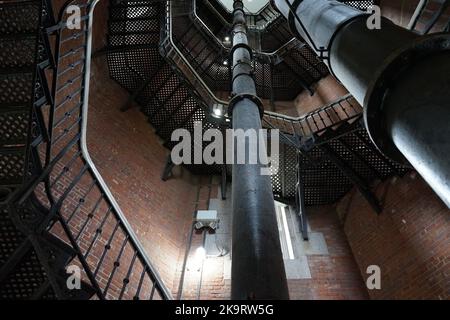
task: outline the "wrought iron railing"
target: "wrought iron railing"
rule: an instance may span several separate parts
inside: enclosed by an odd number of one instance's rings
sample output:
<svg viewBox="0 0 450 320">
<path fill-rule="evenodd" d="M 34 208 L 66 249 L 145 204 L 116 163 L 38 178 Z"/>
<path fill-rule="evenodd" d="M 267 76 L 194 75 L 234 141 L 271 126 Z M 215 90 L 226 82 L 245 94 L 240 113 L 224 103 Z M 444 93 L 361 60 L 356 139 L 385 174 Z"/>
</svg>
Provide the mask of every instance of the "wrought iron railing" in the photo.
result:
<svg viewBox="0 0 450 320">
<path fill-rule="evenodd" d="M 214 116 L 213 107 L 220 106 L 225 116 L 227 115 L 228 101 L 217 97 L 210 87 L 199 73 L 199 69 L 194 67 L 191 62 L 196 59 L 188 59 L 179 44 L 175 40 L 173 34 L 173 20 L 175 15 L 173 11 L 175 5 L 180 2 L 175 1 L 166 1 L 166 17 L 165 15 L 166 26 L 161 48 L 163 56 L 172 64 L 178 68 L 187 80 L 197 91 L 199 95 L 210 110 L 210 114 Z M 283 56 L 287 56 L 294 50 L 299 51 L 298 40 L 292 39 L 276 51 L 271 53 L 257 53 L 255 56 L 261 61 L 265 61 L 269 64 L 280 60 Z M 225 52 L 229 52 L 229 48 L 225 46 L 216 38 L 212 32 L 201 20 L 197 18 L 199 26 L 207 32 L 214 41 L 217 46 Z M 265 65 L 262 63 L 256 63 L 256 68 L 260 68 Z M 183 6 L 188 6 L 189 12 L 190 4 L 182 3 Z M 270 109 L 273 105 L 267 105 L 265 109 Z M 302 59 L 308 60 L 301 53 Z M 317 68 L 313 65 L 310 65 L 313 69 Z M 319 77 L 322 71 L 318 70 Z M 189 52 L 188 47 L 184 51 Z M 260 73 L 264 74 L 266 72 L 262 71 Z M 263 78 L 258 80 L 264 81 Z M 257 78 L 257 83 L 259 83 Z"/>
<path fill-rule="evenodd" d="M 42 221 L 38 229 L 48 230 L 70 244 L 76 253 L 73 263 L 82 269 L 82 277 L 94 290 L 96 299 L 171 299 L 171 294 L 155 269 L 133 230 L 94 164 L 89 154 L 87 144 L 87 131 L 92 40 L 93 11 L 99 0 L 71 0 L 61 9 L 58 23 L 46 30 L 47 34 L 55 36 L 55 63 L 52 81 L 51 100 L 46 107 L 42 107 L 39 111 L 44 121 L 41 130 L 45 134 L 41 144 L 35 146 L 35 154 L 44 164 L 42 170 L 17 194 L 19 206 L 35 195 L 49 211 L 47 218 Z M 73 26 L 67 8 L 74 5 L 78 6 L 82 13 L 80 30 Z"/>
<path fill-rule="evenodd" d="M 284 56 L 287 55 L 290 50 L 301 45 L 300 41 L 293 37 L 288 42 L 283 45 L 278 49 L 274 51 L 269 53 L 265 52 L 258 52 L 257 56 L 264 61 L 272 61 L 280 59 Z M 230 47 L 224 45 L 223 39 L 219 39 L 215 33 L 210 29 L 200 17 L 198 12 L 197 5 L 197 0 L 193 0 L 193 21 L 202 29 L 215 41 L 216 45 L 221 47 L 221 49 L 227 52 L 230 52 Z M 232 24 L 229 24 L 230 29 Z M 261 28 L 264 29 L 265 25 Z M 216 13 L 219 15 L 221 13 Z M 251 29 L 251 26 L 248 27 Z"/>
<path fill-rule="evenodd" d="M 270 24 L 283 16 L 273 9 L 271 4 L 267 3 L 264 7 L 259 10 L 258 12 L 247 15 L 247 24 L 249 29 L 258 30 L 262 30 L 266 28 Z M 223 5 L 216 2 L 215 0 L 215 5 L 210 1 L 201 0 L 201 4 L 209 7 L 212 12 L 214 12 L 217 17 L 224 26 L 231 28 L 232 24 L 231 19 L 229 20 L 218 10 L 216 6 L 221 6 L 223 12 L 226 12 L 231 18 L 231 11 L 227 10 Z"/>
<path fill-rule="evenodd" d="M 362 116 L 362 108 L 352 95 L 347 95 L 333 102 L 302 117 L 292 117 L 267 111 L 264 113 L 263 124 L 264 125 L 270 128 L 277 128 L 283 133 L 294 136 L 306 137 L 310 137 L 314 135 L 318 136 L 331 127 L 336 127 L 345 122 L 348 122 L 354 119 Z"/>
</svg>

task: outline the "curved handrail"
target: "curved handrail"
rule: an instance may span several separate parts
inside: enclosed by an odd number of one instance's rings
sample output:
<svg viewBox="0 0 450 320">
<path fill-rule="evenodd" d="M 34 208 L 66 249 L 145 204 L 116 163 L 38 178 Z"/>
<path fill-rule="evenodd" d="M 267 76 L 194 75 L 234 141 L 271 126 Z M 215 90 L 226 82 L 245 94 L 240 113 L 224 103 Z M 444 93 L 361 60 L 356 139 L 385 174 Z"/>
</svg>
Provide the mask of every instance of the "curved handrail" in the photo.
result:
<svg viewBox="0 0 450 320">
<path fill-rule="evenodd" d="M 192 0 L 193 2 L 193 12 L 194 20 L 198 22 L 204 30 L 206 30 L 215 41 L 221 48 L 222 49 L 226 51 L 230 51 L 230 48 L 225 46 L 221 40 L 217 38 L 217 37 L 212 31 L 205 23 L 200 17 L 197 12 L 197 0 Z M 268 59 L 270 59 L 276 56 L 286 52 L 286 48 L 293 44 L 293 43 L 298 41 L 299 40 L 294 37 L 293 38 L 276 50 L 272 52 L 261 52 L 256 55 L 258 56 L 265 57 Z"/>
<path fill-rule="evenodd" d="M 254 13 L 248 13 L 252 16 L 258 16 L 271 5 L 270 0 L 265 6 L 261 8 L 258 12 Z M 206 3 L 214 10 L 218 13 L 222 20 L 228 24 L 231 25 L 231 23 L 225 20 L 225 18 L 221 16 L 219 12 L 210 4 L 210 1 L 206 0 L 202 0 Z M 227 8 L 220 4 L 224 9 L 226 11 L 231 14 L 232 12 Z"/>
<path fill-rule="evenodd" d="M 281 118 L 292 121 L 293 122 L 297 122 L 301 121 L 314 114 L 323 111 L 340 102 L 344 101 L 353 97 L 350 93 L 346 95 L 341 97 L 336 100 L 325 105 L 315 110 L 311 113 L 297 117 L 294 117 L 269 111 L 265 111 L 264 113 L 269 116 Z"/>
<path fill-rule="evenodd" d="M 173 18 L 172 11 L 172 5 L 173 1 L 167 0 L 166 5 L 168 6 L 166 15 L 168 30 L 168 38 L 170 42 L 171 46 L 176 52 L 180 58 L 188 68 L 189 70 L 194 76 L 198 82 L 208 94 L 210 99 L 214 101 L 215 103 L 219 104 L 224 105 L 224 107 L 228 106 L 228 101 L 225 101 L 218 98 L 215 95 L 201 77 L 192 66 L 182 53 L 175 43 L 173 39 L 172 24 L 172 16 Z M 208 106 L 211 107 L 213 106 Z"/>
<path fill-rule="evenodd" d="M 115 211 L 117 217 L 121 222 L 129 237 L 131 242 L 137 249 L 141 255 L 155 280 L 159 284 L 165 299 L 173 299 L 169 289 L 167 288 L 145 252 L 143 247 L 114 197 L 97 169 L 90 156 L 87 145 L 87 131 L 89 99 L 90 71 L 91 67 L 92 41 L 93 11 L 100 0 L 91 0 L 91 6 L 89 10 L 89 17 L 86 44 L 86 59 L 84 84 L 84 90 L 82 110 L 81 137 L 81 146 L 82 156 L 89 166 L 93 174 L 102 188 L 105 195 Z"/>
<path fill-rule="evenodd" d="M 174 42 L 173 38 L 172 27 L 172 1 L 166 1 L 167 9 L 167 16 L 166 16 L 168 28 L 168 38 L 172 49 L 176 52 L 178 57 L 188 69 L 192 74 L 195 80 L 194 84 L 199 84 L 203 90 L 198 90 L 199 93 L 204 101 L 210 102 L 223 105 L 225 112 L 225 117 L 228 113 L 226 112 L 229 102 L 216 97 L 209 87 L 199 75 Z M 290 123 L 293 125 L 304 123 L 308 119 L 342 102 L 352 98 L 353 97 L 349 94 L 337 100 L 322 107 L 307 115 L 298 117 L 293 117 L 269 111 L 264 111 L 264 118 L 276 118 Z M 285 45 L 273 53 L 274 54 L 280 50 L 285 48 L 293 43 L 292 39 Z M 210 108 L 210 115 L 214 114 L 212 110 L 212 104 L 207 106 Z M 205 28 L 213 35 L 211 30 L 205 25 Z M 198 17 L 197 18 L 204 24 L 204 22 Z M 171 60 L 176 64 L 177 64 L 177 61 Z M 204 94 L 208 94 L 207 98 Z M 214 38 L 217 39 L 217 38 L 214 34 Z M 196 0 L 193 0 L 195 4 Z M 352 117 L 348 117 L 349 120 Z"/>
<path fill-rule="evenodd" d="M 167 31 L 167 38 L 169 41 L 171 48 L 176 52 L 179 62 L 180 60 L 184 64 L 195 79 L 195 84 L 199 84 L 202 90 L 197 90 L 205 101 L 212 102 L 207 106 L 211 109 L 213 104 L 218 104 L 223 105 L 226 115 L 226 112 L 229 102 L 221 99 L 216 96 L 195 69 L 190 63 L 175 43 L 173 36 L 173 14 L 172 9 L 173 1 L 168 0 L 170 1 L 166 1 L 167 10 L 166 11 L 166 17 L 168 30 Z M 261 53 L 257 56 L 264 56 L 269 59 L 279 54 L 284 52 L 292 45 L 297 41 L 294 37 L 288 42 L 277 50 L 271 53 Z M 203 25 L 208 32 L 210 32 L 214 39 L 218 40 L 212 32 L 204 23 L 195 13 L 197 19 L 202 22 Z M 228 50 L 221 42 L 218 43 L 223 47 Z M 172 60 L 176 65 L 177 63 L 173 59 Z M 212 109 L 210 114 L 213 114 Z M 195 0 L 193 0 L 195 5 Z"/>
</svg>

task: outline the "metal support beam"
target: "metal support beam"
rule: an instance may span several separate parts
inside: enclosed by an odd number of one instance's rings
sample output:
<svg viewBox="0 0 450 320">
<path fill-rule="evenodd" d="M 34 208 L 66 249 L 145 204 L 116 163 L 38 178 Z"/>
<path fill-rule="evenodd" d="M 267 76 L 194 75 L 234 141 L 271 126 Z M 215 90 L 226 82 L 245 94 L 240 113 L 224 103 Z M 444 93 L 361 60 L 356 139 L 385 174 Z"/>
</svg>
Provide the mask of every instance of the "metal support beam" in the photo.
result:
<svg viewBox="0 0 450 320">
<path fill-rule="evenodd" d="M 261 170 L 264 166 L 260 162 L 250 165 L 249 160 L 250 143 L 256 143 L 245 139 L 246 164 L 234 164 L 233 169 L 232 198 L 233 202 L 232 257 L 232 269 L 231 298 L 239 300 L 246 299 L 289 299 L 288 291 L 275 212 L 273 194 L 269 176 L 261 175 Z M 233 98 L 230 104 L 230 113 L 232 113 L 233 129 L 254 130 L 261 130 L 261 117 L 262 105 L 256 94 L 256 88 L 252 73 L 252 50 L 248 45 L 246 19 L 242 0 L 235 0 L 233 15 L 233 47 L 231 51 L 233 64 Z"/>
<path fill-rule="evenodd" d="M 301 179 L 302 178 L 301 173 L 301 167 L 300 169 L 301 164 L 300 157 L 302 156 L 298 152 L 297 159 L 298 166 L 297 169 L 297 174 L 296 197 L 296 209 L 298 213 L 300 220 L 300 229 L 304 241 L 308 241 L 309 239 L 307 227 L 307 222 L 305 202 L 304 191 L 304 187 L 303 183 Z"/>
<path fill-rule="evenodd" d="M 227 169 L 226 164 L 222 164 L 221 173 L 221 194 L 222 200 L 226 200 L 227 194 Z"/>
<path fill-rule="evenodd" d="M 166 164 L 164 168 L 163 173 L 161 178 L 163 181 L 167 181 L 170 177 L 172 175 L 172 171 L 175 166 L 175 165 L 172 161 L 170 154 L 167 159 Z"/>
<path fill-rule="evenodd" d="M 330 161 L 343 172 L 352 183 L 354 183 L 359 191 L 375 211 L 379 214 L 383 211 L 379 201 L 376 196 L 372 192 L 369 186 L 365 180 L 356 172 L 328 145 L 325 144 L 320 147 Z"/>
<path fill-rule="evenodd" d="M 327 53 L 330 70 L 344 85 L 364 108 L 365 124 L 373 142 L 386 156 L 398 162 L 412 164 L 450 209 L 450 127 L 447 122 L 450 117 L 449 98 L 450 86 L 450 34 L 435 34 L 427 36 L 420 36 L 395 24 L 387 18 L 381 18 L 381 28 L 368 29 L 368 14 L 333 0 L 273 0 L 282 14 L 291 21 L 290 25 L 320 54 Z"/>
</svg>

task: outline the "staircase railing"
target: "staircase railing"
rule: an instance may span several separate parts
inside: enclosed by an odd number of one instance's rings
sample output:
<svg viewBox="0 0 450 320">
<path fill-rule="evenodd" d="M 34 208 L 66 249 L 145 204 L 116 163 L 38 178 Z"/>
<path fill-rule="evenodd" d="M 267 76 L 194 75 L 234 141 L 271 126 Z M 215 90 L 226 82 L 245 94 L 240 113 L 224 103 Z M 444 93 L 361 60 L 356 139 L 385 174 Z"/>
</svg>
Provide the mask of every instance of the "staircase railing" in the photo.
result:
<svg viewBox="0 0 450 320">
<path fill-rule="evenodd" d="M 204 4 L 208 6 L 211 10 L 215 12 L 217 17 L 219 18 L 223 25 L 227 26 L 231 28 L 233 26 L 232 25 L 231 21 L 227 21 L 217 9 L 212 5 L 210 1 L 208 1 L 202 0 Z M 278 19 L 282 17 L 282 15 L 277 12 L 277 13 L 272 19 L 266 20 L 266 22 L 262 25 L 254 24 L 249 21 L 247 22 L 248 24 L 249 29 L 263 29 L 268 25 Z M 251 16 L 247 17 L 248 21 L 250 17 L 254 17 L 261 16 L 264 11 L 271 9 L 271 5 L 272 4 L 268 3 L 256 13 L 253 13 Z M 227 12 L 232 13 L 228 9 L 224 8 Z"/>
<path fill-rule="evenodd" d="M 293 36 L 292 39 L 275 51 L 269 53 L 263 52 L 258 53 L 258 56 L 267 61 L 272 61 L 280 58 L 284 55 L 286 55 L 289 50 L 299 45 L 299 41 Z M 212 31 L 199 16 L 197 8 L 197 0 L 193 0 L 193 17 L 195 22 L 204 30 L 205 30 L 221 49 L 227 52 L 229 52 L 231 48 L 225 46 L 221 40 L 217 38 L 217 37 Z M 219 13 L 216 14 L 220 15 Z"/>
<path fill-rule="evenodd" d="M 24 203 L 35 193 L 49 211 L 49 216 L 38 226 L 42 230 L 49 230 L 72 246 L 76 254 L 73 264 L 81 267 L 83 275 L 93 288 L 98 299 L 172 299 L 170 291 L 164 284 L 122 211 L 90 157 L 87 145 L 87 131 L 92 42 L 93 11 L 99 0 L 71 0 L 61 9 L 58 24 L 48 29 L 46 33 L 56 35 L 55 54 L 56 65 L 53 74 L 52 102 L 48 110 L 41 113 L 43 117 L 47 116 L 48 137 L 47 148 L 39 155 L 45 158 L 45 165 L 41 171 L 19 195 L 18 203 Z M 68 8 L 75 5 L 82 10 L 81 29 L 71 28 L 69 20 Z"/>
<path fill-rule="evenodd" d="M 450 5 L 450 0 L 420 0 L 412 17 L 408 25 L 408 29 L 415 31 L 421 34 L 426 34 L 430 32 L 433 28 L 439 21 L 447 9 Z M 422 30 L 417 30 L 417 26 L 419 22 L 422 22 L 424 25 Z M 433 5 L 439 7 L 434 10 L 428 10 L 427 7 Z M 422 18 L 427 14 L 431 15 L 426 23 Z M 445 26 L 444 30 L 448 29 L 450 25 L 450 19 Z"/>
<path fill-rule="evenodd" d="M 292 117 L 267 111 L 264 112 L 263 124 L 271 128 L 277 128 L 282 132 L 289 135 L 304 137 L 310 137 L 313 135 L 319 135 L 323 132 L 332 127 L 337 127 L 341 124 L 352 120 L 353 119 L 361 117 L 363 109 L 357 102 L 352 95 L 349 94 L 341 98 L 302 117 Z"/>
<path fill-rule="evenodd" d="M 213 106 L 219 105 L 226 109 L 228 105 L 228 101 L 223 100 L 216 97 L 209 87 L 185 57 L 173 40 L 173 23 L 172 19 L 173 1 L 166 1 L 166 17 L 165 15 L 166 22 L 165 39 L 162 44 L 163 54 L 175 64 L 182 72 L 199 94 L 205 103 L 210 109 L 210 114 L 213 114 Z"/>
<path fill-rule="evenodd" d="M 218 105 L 223 110 L 222 114 L 227 117 L 228 101 L 218 98 L 212 91 L 181 51 L 173 39 L 173 6 L 175 1 L 166 1 L 166 14 L 165 18 L 166 22 L 165 36 L 161 46 L 162 54 L 175 65 L 176 65 L 184 76 L 197 91 L 198 94 L 209 109 L 209 113 L 214 116 L 214 110 Z M 257 55 L 262 59 L 271 61 L 284 55 L 297 45 L 297 41 L 294 38 L 276 51 L 271 53 L 261 53 Z M 211 34 L 212 38 L 218 40 L 209 28 L 201 22 L 205 30 Z M 271 117 L 278 114 L 269 112 L 266 114 Z M 219 44 L 224 50 L 228 50 L 220 41 Z M 286 117 L 282 115 L 277 115 L 281 118 Z"/>
</svg>

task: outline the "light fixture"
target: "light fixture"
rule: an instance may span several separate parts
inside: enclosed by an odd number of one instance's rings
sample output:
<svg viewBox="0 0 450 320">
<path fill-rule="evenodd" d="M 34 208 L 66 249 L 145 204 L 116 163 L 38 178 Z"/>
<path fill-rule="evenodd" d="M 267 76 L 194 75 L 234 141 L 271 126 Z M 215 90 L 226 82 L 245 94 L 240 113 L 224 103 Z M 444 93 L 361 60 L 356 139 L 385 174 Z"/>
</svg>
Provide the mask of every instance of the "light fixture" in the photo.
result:
<svg viewBox="0 0 450 320">
<path fill-rule="evenodd" d="M 202 246 L 198 248 L 197 247 L 195 254 L 195 259 L 200 262 L 204 262 L 203 261 L 206 257 L 206 251 L 204 247 Z"/>
<path fill-rule="evenodd" d="M 218 226 L 219 220 L 217 217 L 217 211 L 215 210 L 198 210 L 196 216 L 195 222 L 195 227 L 198 231 L 199 230 L 203 228 L 208 228 L 212 230 L 215 230 Z"/>
<path fill-rule="evenodd" d="M 228 60 L 224 60 L 223 63 L 223 65 L 227 66 L 228 64 Z"/>
<path fill-rule="evenodd" d="M 224 114 L 224 106 L 221 104 L 216 104 L 218 103 L 214 104 L 212 110 L 213 108 L 213 116 L 219 118 L 221 118 Z"/>
<path fill-rule="evenodd" d="M 206 251 L 204 247 L 202 246 L 197 248 L 194 254 L 190 259 L 190 261 L 187 269 L 190 271 L 200 271 L 203 265 L 203 263 L 206 257 Z"/>
</svg>

